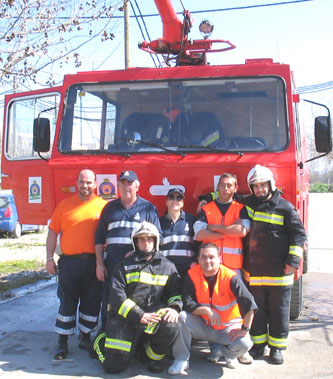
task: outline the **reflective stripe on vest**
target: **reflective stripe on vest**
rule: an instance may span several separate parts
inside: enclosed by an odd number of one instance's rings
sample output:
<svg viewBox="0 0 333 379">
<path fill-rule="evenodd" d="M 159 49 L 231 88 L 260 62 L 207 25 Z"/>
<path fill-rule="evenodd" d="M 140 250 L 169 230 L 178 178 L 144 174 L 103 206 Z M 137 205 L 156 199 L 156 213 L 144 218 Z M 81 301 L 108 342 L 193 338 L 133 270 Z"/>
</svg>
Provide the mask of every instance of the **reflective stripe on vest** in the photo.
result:
<svg viewBox="0 0 333 379">
<path fill-rule="evenodd" d="M 146 284 L 153 285 L 165 286 L 169 277 L 168 275 L 156 275 L 146 272 L 141 271 L 139 272 L 134 272 L 126 274 L 126 280 L 127 284 L 129 284 L 133 282 L 137 282 Z"/>
<path fill-rule="evenodd" d="M 200 265 L 196 265 L 189 270 L 188 273 L 195 287 L 196 299 L 199 304 L 208 306 L 215 310 L 219 313 L 221 321 L 221 325 L 212 325 L 207 315 L 201 315 L 207 325 L 209 325 L 215 329 L 224 329 L 229 325 L 235 323 L 241 323 L 241 317 L 238 305 L 235 297 L 230 288 L 230 282 L 232 277 L 236 275 L 233 271 L 221 265 L 218 272 L 216 281 L 211 299 L 210 298 L 209 286 L 204 276 Z"/>
<path fill-rule="evenodd" d="M 251 286 L 289 286 L 293 285 L 294 281 L 294 274 L 287 275 L 278 277 L 264 276 L 251 276 L 247 271 L 243 269 L 242 272 L 243 279 Z"/>
<path fill-rule="evenodd" d="M 115 339 L 110 338 L 106 337 L 105 344 L 105 348 L 113 349 L 128 352 L 131 352 L 132 342 L 123 340 Z"/>
<path fill-rule="evenodd" d="M 225 237 L 213 242 L 220 248 L 222 259 L 222 263 L 227 267 L 233 269 L 241 269 L 243 264 L 243 252 L 242 237 Z M 223 225 L 228 226 L 232 225 L 240 216 L 240 212 L 243 207 L 243 205 L 234 201 L 232 201 L 225 215 L 222 216 L 221 212 L 215 202 L 211 202 L 203 206 L 202 208 L 205 212 L 208 224 L 219 224 Z M 207 240 L 202 243 L 208 242 Z"/>
</svg>

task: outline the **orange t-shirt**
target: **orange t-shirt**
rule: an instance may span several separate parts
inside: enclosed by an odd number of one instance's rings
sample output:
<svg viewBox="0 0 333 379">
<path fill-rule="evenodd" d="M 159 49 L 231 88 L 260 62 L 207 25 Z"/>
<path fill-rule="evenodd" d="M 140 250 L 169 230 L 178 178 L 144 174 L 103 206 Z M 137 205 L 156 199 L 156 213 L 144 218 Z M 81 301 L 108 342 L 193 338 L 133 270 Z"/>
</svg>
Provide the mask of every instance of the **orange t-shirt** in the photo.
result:
<svg viewBox="0 0 333 379">
<path fill-rule="evenodd" d="M 67 255 L 85 253 L 95 253 L 95 234 L 98 224 L 100 215 L 102 210 L 107 203 L 107 201 L 97 196 L 88 201 L 82 201 L 77 194 L 60 202 L 56 208 L 51 221 L 49 228 L 58 234 L 61 233 L 60 243 L 62 252 Z"/>
</svg>

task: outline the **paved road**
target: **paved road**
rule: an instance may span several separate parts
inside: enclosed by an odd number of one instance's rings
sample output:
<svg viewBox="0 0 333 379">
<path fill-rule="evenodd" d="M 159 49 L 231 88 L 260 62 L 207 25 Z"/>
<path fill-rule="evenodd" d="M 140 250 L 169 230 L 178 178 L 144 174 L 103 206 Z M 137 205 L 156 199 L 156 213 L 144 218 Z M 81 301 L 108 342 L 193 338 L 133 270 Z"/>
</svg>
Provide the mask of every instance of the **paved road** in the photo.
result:
<svg viewBox="0 0 333 379">
<path fill-rule="evenodd" d="M 292 322 L 288 349 L 285 355 L 285 364 L 281 366 L 273 366 L 268 363 L 267 357 L 249 366 L 241 365 L 236 371 L 225 368 L 223 363 L 211 364 L 206 361 L 207 347 L 203 342 L 194 345 L 188 373 L 191 378 L 218 378 L 237 379 L 242 378 L 253 379 L 333 378 L 333 273 L 333 252 L 330 235 L 330 220 L 323 214 L 330 206 L 333 211 L 333 195 L 324 199 L 313 195 L 310 201 L 310 214 L 311 218 L 309 238 L 310 246 L 310 271 L 304 278 L 304 312 L 298 320 Z M 54 347 L 56 343 L 56 335 L 52 332 L 58 304 L 55 283 L 53 285 L 25 296 L 0 305 L 0 377 L 13 377 L 93 378 L 110 378 L 103 371 L 98 362 L 89 358 L 87 353 L 77 347 L 77 336 L 70 337 L 70 353 L 67 360 L 61 362 L 52 360 Z M 141 363 L 135 362 L 123 375 L 113 376 L 119 378 L 152 378 L 156 376 L 150 374 Z M 171 361 L 166 360 L 164 374 L 157 377 L 168 377 L 166 373 Z"/>
</svg>

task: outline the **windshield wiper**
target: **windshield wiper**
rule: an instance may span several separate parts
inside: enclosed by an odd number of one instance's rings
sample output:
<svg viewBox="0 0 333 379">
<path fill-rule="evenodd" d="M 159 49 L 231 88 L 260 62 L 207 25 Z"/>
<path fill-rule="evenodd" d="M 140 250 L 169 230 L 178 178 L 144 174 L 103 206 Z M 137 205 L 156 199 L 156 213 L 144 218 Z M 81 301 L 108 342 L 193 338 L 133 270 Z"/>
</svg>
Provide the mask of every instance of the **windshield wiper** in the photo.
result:
<svg viewBox="0 0 333 379">
<path fill-rule="evenodd" d="M 116 137 L 116 139 L 123 140 L 129 142 L 129 143 L 134 145 L 139 143 L 152 147 L 158 148 L 167 152 L 185 157 L 187 155 L 182 152 L 177 151 L 172 149 L 167 148 L 162 145 L 150 142 L 137 139 L 133 139 L 122 137 Z"/>
<path fill-rule="evenodd" d="M 188 144 L 190 145 L 177 145 L 177 147 L 182 148 L 202 149 L 207 149 L 213 151 L 221 151 L 225 152 L 226 150 L 216 146 L 210 146 L 196 145 L 192 145 Z"/>
</svg>

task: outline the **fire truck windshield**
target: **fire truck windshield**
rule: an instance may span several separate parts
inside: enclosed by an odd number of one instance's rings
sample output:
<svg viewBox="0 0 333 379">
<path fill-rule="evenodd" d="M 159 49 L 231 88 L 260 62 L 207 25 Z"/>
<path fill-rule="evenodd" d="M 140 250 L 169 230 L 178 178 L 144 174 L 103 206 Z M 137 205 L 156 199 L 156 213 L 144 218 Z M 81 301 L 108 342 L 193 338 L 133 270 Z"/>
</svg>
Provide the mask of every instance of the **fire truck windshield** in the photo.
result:
<svg viewBox="0 0 333 379">
<path fill-rule="evenodd" d="M 245 152 L 282 151 L 287 147 L 289 138 L 287 120 L 287 114 L 284 82 L 280 77 L 264 77 L 220 78 L 209 79 L 161 81 L 126 83 L 81 84 L 70 87 L 67 93 L 64 116 L 61 127 L 59 148 L 62 153 L 107 153 L 116 154 L 127 153 L 131 154 L 140 153 L 208 153 L 212 151 Z"/>
</svg>

